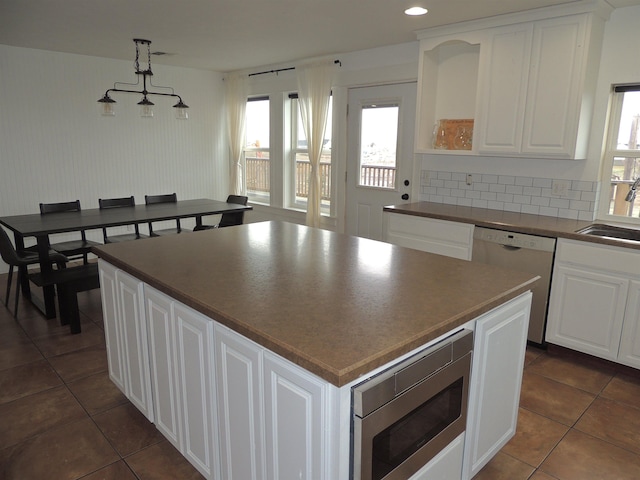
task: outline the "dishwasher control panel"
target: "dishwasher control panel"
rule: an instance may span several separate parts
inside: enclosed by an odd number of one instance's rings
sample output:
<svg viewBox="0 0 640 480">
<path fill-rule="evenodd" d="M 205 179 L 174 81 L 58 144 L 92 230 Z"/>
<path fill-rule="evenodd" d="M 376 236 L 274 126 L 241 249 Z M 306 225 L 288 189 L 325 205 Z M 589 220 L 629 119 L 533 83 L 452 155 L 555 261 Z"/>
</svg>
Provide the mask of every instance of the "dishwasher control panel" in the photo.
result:
<svg viewBox="0 0 640 480">
<path fill-rule="evenodd" d="M 474 240 L 482 240 L 487 242 L 519 248 L 548 251 L 553 251 L 555 247 L 555 238 L 544 237 L 514 232 L 479 227 L 475 227 L 474 232 Z"/>
</svg>

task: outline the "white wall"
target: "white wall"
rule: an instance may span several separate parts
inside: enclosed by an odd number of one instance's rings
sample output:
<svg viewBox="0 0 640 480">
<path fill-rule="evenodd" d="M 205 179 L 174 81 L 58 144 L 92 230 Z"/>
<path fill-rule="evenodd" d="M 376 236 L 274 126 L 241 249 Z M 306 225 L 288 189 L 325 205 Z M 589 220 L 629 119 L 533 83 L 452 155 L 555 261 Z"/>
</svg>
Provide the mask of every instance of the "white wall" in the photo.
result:
<svg viewBox="0 0 640 480">
<path fill-rule="evenodd" d="M 114 82 L 135 82 L 133 62 L 59 53 L 0 45 L 0 215 L 37 213 L 39 202 L 54 202 L 80 199 L 83 208 L 97 208 L 99 197 L 135 196 L 138 203 L 144 203 L 144 195 L 177 192 L 179 198 L 225 198 L 227 194 L 227 140 L 222 119 L 223 83 L 220 74 L 210 71 L 153 65 L 155 84 L 172 86 L 189 106 L 189 120 L 175 120 L 172 98 L 150 97 L 156 104 L 154 118 L 140 118 L 136 104 L 140 99 L 137 94 L 112 94 L 118 109 L 116 117 L 100 116 L 97 101 Z"/>
</svg>

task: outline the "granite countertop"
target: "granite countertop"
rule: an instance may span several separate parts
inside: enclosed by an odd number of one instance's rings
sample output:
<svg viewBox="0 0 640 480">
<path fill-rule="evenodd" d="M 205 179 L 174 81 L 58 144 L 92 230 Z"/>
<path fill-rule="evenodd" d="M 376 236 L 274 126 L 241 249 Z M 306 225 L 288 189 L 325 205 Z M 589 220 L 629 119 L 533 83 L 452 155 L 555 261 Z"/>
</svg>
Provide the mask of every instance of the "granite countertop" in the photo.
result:
<svg viewBox="0 0 640 480">
<path fill-rule="evenodd" d="M 530 289 L 537 278 L 529 274 L 422 252 L 389 244 L 283 222 L 265 222 L 94 247 L 94 252 L 106 261 L 306 369 L 337 386 L 342 386 L 457 327 Z"/>
<path fill-rule="evenodd" d="M 640 242 L 632 243 L 605 237 L 576 233 L 581 229 L 596 223 L 604 223 L 611 225 L 640 230 L 640 228 L 611 222 L 585 221 L 488 209 L 427 202 L 417 202 L 408 204 L 393 205 L 384 207 L 384 211 L 395 213 L 425 217 L 473 224 L 480 227 L 493 228 L 528 234 L 559 238 L 565 238 L 589 242 L 636 249 L 640 250 Z"/>
</svg>

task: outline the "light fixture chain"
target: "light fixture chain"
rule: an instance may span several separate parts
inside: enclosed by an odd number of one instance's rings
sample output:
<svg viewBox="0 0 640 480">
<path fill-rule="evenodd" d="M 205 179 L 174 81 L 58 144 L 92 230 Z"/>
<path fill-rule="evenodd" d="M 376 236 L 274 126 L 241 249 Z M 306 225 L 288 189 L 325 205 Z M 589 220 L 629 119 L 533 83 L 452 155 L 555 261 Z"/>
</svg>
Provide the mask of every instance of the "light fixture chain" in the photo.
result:
<svg viewBox="0 0 640 480">
<path fill-rule="evenodd" d="M 134 40 L 136 47 L 136 54 L 135 61 L 134 65 L 136 73 L 140 72 L 139 61 L 139 44 L 138 42 Z"/>
</svg>

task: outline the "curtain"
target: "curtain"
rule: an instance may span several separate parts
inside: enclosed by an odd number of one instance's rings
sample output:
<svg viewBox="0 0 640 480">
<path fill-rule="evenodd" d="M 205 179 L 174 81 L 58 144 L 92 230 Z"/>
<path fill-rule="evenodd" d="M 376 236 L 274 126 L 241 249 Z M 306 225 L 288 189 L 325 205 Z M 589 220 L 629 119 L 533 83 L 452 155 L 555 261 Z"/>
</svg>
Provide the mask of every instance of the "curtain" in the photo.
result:
<svg viewBox="0 0 640 480">
<path fill-rule="evenodd" d="M 309 185 L 307 204 L 306 225 L 314 227 L 320 227 L 321 181 L 319 173 L 319 167 L 322 150 L 330 97 L 334 63 L 329 61 L 315 64 L 296 66 L 298 89 L 298 98 L 303 126 L 308 141 L 308 151 L 311 167 L 308 181 Z"/>
<path fill-rule="evenodd" d="M 225 97 L 227 114 L 228 135 L 230 150 L 229 180 L 230 190 L 229 194 L 238 195 L 245 195 L 246 190 L 243 176 L 244 164 L 243 150 L 245 139 L 246 104 L 248 95 L 248 77 L 245 75 L 233 75 L 226 78 L 226 93 Z"/>
</svg>

